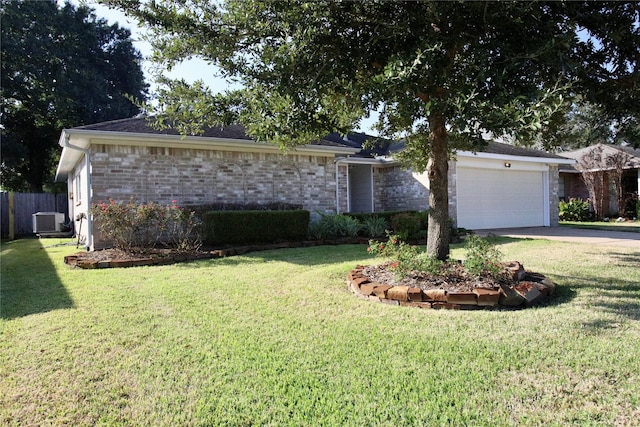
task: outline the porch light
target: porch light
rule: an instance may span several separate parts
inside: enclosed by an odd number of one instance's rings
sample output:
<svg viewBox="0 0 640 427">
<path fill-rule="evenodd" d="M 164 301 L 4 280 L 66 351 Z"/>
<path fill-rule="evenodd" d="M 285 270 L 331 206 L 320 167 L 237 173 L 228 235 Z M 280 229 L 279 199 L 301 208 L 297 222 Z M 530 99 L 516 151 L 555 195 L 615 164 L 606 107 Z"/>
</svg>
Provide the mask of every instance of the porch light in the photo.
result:
<svg viewBox="0 0 640 427">
<path fill-rule="evenodd" d="M 507 162 L 505 162 L 504 165 L 506 168 L 510 168 L 511 167 L 511 163 Z"/>
</svg>

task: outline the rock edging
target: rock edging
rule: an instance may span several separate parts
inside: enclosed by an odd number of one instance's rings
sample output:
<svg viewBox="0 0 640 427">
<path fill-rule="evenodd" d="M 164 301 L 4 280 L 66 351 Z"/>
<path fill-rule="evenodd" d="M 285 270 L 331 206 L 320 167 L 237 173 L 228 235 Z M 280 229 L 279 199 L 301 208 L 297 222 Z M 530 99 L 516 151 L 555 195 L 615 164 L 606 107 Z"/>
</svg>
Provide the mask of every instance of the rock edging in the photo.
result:
<svg viewBox="0 0 640 427">
<path fill-rule="evenodd" d="M 470 292 L 451 292 L 441 289 L 430 289 L 424 290 L 420 288 L 400 285 L 396 286 L 371 281 L 363 273 L 364 266 L 358 266 L 348 273 L 347 286 L 353 292 L 355 296 L 366 300 L 394 305 L 407 306 L 426 309 L 456 309 L 460 310 L 491 309 L 500 307 L 517 308 L 528 307 L 540 304 L 553 294 L 556 286 L 554 282 L 541 274 L 525 271 L 521 264 L 516 262 L 507 263 L 507 269 L 511 271 L 517 281 L 513 286 L 500 284 L 499 289 L 492 289 L 477 287 Z"/>
<path fill-rule="evenodd" d="M 64 257 L 64 263 L 70 266 L 85 269 L 114 268 L 120 268 L 155 265 L 166 265 L 203 259 L 214 259 L 246 254 L 252 252 L 287 248 L 308 247 L 326 245 L 336 245 L 348 243 L 364 244 L 363 239 L 354 239 L 347 241 L 311 241 L 287 242 L 272 244 L 239 246 L 200 252 L 193 254 L 175 254 L 159 256 L 155 256 L 121 259 L 116 258 L 103 260 L 96 260 L 88 256 L 89 252 L 78 252 Z"/>
</svg>

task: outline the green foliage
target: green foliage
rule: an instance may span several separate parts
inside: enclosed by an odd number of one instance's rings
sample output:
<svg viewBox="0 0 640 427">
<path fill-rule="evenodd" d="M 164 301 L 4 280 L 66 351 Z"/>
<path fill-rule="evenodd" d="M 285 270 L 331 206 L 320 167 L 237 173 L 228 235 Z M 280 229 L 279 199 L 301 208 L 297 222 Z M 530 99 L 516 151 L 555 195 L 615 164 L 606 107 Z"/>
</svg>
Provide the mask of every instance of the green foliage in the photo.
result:
<svg viewBox="0 0 640 427">
<path fill-rule="evenodd" d="M 321 218 L 310 225 L 309 233 L 311 237 L 319 240 L 322 239 L 332 239 L 350 237 L 356 237 L 363 228 L 363 225 L 359 219 L 347 215 L 339 214 L 336 215 L 319 213 Z"/>
<path fill-rule="evenodd" d="M 69 3 L 60 6 L 54 1 L 3 1 L 0 10 L 2 23 L 1 40 L 1 80 L 2 162 L 0 170 L 3 188 L 18 191 L 42 191 L 43 185 L 52 183 L 59 155 L 58 141 L 62 128 L 134 116 L 140 111 L 135 102 L 145 102 L 147 89 L 141 66 L 141 55 L 134 49 L 129 31 L 96 18 L 91 9 L 83 6 L 77 7 Z"/>
<path fill-rule="evenodd" d="M 501 260 L 503 256 L 498 248 L 487 240 L 476 235 L 470 235 L 467 239 L 465 247 L 465 256 L 464 267 L 470 274 L 478 276 L 488 274 L 496 277 L 503 273 L 504 269 Z"/>
<path fill-rule="evenodd" d="M 203 214 L 203 241 L 210 245 L 272 243 L 286 241 L 300 241 L 306 239 L 309 231 L 310 213 L 305 210 L 289 210 L 285 211 L 213 211 Z"/>
<path fill-rule="evenodd" d="M 199 232 L 201 225 L 201 221 L 195 211 L 179 207 L 174 200 L 171 205 L 166 207 L 165 215 L 168 217 L 168 235 L 171 246 L 179 252 L 188 252 L 197 250 L 201 247 L 201 243 Z"/>
<path fill-rule="evenodd" d="M 2 403 L 0 411 L 3 426 L 89 425 L 130 426 L 486 426 L 637 425 L 635 406 L 640 395 L 638 347 L 640 340 L 640 273 L 637 249 L 530 239 L 503 239 L 506 259 L 517 259 L 558 282 L 557 297 L 547 305 L 515 312 L 479 310 L 461 312 L 392 307 L 355 298 L 343 288 L 348 270 L 371 261 L 362 248 L 352 245 L 288 249 L 168 266 L 79 271 L 66 267 L 62 258 L 77 251 L 68 238 L 3 241 L 1 248 L 0 346 Z M 453 247 L 453 254 L 462 258 L 463 250 Z M 369 354 L 365 363 L 347 363 L 360 359 Z"/>
<path fill-rule="evenodd" d="M 171 2 L 130 2 L 122 0 L 106 0 L 149 24 L 155 60 L 167 67 L 196 56 L 216 66 L 223 77 L 241 84 L 242 88 L 215 95 L 199 81 L 192 85 L 164 80 L 158 108 L 188 130 L 233 122 L 243 123 L 252 138 L 290 148 L 322 137 L 331 132 L 348 133 L 373 111 L 379 111 L 378 131 L 387 138 L 403 137 L 405 150 L 393 156 L 419 172 L 429 168 L 432 216 L 440 235 L 429 236 L 428 250 L 442 258 L 448 251 L 446 166 L 451 154 L 459 149 L 481 149 L 486 131 L 521 144 L 546 143 L 563 122 L 576 93 L 583 93 L 611 117 L 637 116 L 640 104 L 638 84 L 638 54 L 637 9 L 635 3 L 587 2 L 386 2 L 289 2 L 250 0 L 190 1 L 187 7 L 177 7 Z M 587 34 L 594 40 L 586 40 L 580 35 Z"/>
<path fill-rule="evenodd" d="M 389 227 L 389 225 L 385 218 L 376 215 L 365 217 L 363 224 L 363 229 L 368 237 L 378 237 L 383 236 Z"/>
<path fill-rule="evenodd" d="M 589 221 L 592 216 L 589 207 L 589 202 L 578 199 L 573 199 L 573 198 L 568 201 L 559 201 L 559 217 L 560 221 Z"/>
<path fill-rule="evenodd" d="M 640 220 L 640 199 L 636 201 L 636 217 L 639 221 Z"/>
<path fill-rule="evenodd" d="M 196 230 L 199 223 L 195 216 L 194 212 L 188 212 L 181 208 L 174 202 L 170 205 L 165 206 L 151 202 L 138 204 L 132 200 L 126 203 L 118 203 L 111 199 L 107 202 L 100 202 L 92 206 L 90 210 L 95 223 L 102 234 L 102 237 L 114 243 L 116 247 L 129 252 L 147 251 L 153 248 L 160 242 L 171 245 L 179 251 L 187 251 L 196 249 L 201 245 Z"/>
<path fill-rule="evenodd" d="M 395 234 L 404 240 L 416 238 L 418 235 L 420 230 L 423 229 L 422 221 L 419 215 L 417 214 L 405 212 L 396 215 L 391 218 L 391 226 Z"/>
<path fill-rule="evenodd" d="M 367 251 L 372 255 L 383 258 L 388 258 L 392 260 L 390 266 L 399 278 L 405 277 L 413 272 L 420 271 L 435 274 L 441 272 L 443 266 L 443 262 L 421 250 L 418 246 L 407 244 L 399 235 L 387 234 L 388 238 L 386 242 L 382 242 L 370 239 Z"/>
<path fill-rule="evenodd" d="M 331 224 L 327 221 L 320 220 L 316 220 L 309 224 L 309 238 L 316 240 L 321 240 L 331 238 L 332 232 L 332 228 Z"/>
</svg>

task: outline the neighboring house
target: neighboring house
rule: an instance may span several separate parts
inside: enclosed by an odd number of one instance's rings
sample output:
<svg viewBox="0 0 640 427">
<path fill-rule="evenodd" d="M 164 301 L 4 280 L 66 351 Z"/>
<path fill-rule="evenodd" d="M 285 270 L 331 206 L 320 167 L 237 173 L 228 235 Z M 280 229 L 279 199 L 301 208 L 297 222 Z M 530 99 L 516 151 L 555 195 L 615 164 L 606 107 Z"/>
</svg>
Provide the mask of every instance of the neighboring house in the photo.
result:
<svg viewBox="0 0 640 427">
<path fill-rule="evenodd" d="M 285 153 L 273 145 L 255 142 L 247 136 L 241 126 L 207 129 L 202 136 L 179 136 L 176 131 L 152 129 L 144 118 L 132 118 L 67 129 L 62 132 L 60 139 L 62 152 L 55 179 L 68 181 L 71 219 L 87 211 L 92 204 L 111 199 L 120 202 L 131 200 L 168 204 L 175 200 L 181 205 L 224 203 L 260 203 L 283 202 L 301 205 L 311 212 L 334 213 L 428 209 L 428 180 L 426 175 L 404 170 L 391 156 L 399 144 L 379 143 L 376 150 L 362 150 L 362 143 L 370 137 L 355 132 L 343 138 L 335 134 Z M 458 152 L 449 169 L 449 215 L 459 227 L 482 229 L 502 227 L 553 226 L 558 223 L 558 166 L 572 164 L 573 160 L 535 150 L 491 142 L 484 153 Z M 101 247 L 90 214 L 81 229 L 77 222 L 75 227 L 89 249 Z"/>
<path fill-rule="evenodd" d="M 608 172 L 613 169 L 611 162 L 612 157 L 622 155 L 625 161 L 622 179 L 623 198 L 627 201 L 627 206 L 620 209 L 618 199 L 607 172 L 604 176 L 604 184 L 605 214 L 615 214 L 624 215 L 626 211 L 635 212 L 635 204 L 640 186 L 640 150 L 629 146 L 598 144 L 569 152 L 561 152 L 562 156 L 576 160 L 576 165 L 561 165 L 559 172 L 559 195 L 562 201 L 573 198 L 586 200 L 590 198 L 588 190 L 581 176 L 580 165 L 585 165 L 587 170 Z M 593 159 L 600 160 L 594 164 Z"/>
</svg>

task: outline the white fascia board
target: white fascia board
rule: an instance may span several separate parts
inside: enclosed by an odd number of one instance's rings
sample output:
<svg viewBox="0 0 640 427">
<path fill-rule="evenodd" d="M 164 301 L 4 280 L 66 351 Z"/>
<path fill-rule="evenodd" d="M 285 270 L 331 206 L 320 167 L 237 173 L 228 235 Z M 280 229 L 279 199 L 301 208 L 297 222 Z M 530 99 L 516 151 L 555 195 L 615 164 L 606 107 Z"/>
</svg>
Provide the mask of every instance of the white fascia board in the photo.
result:
<svg viewBox="0 0 640 427">
<path fill-rule="evenodd" d="M 62 151 L 56 172 L 55 181 L 57 182 L 64 181 L 69 173 L 72 173 L 78 163 L 85 154 L 82 150 L 86 150 L 89 145 L 89 138 L 72 138 L 72 134 L 69 130 L 64 129 L 61 134 L 58 144 L 62 147 Z M 70 144 L 73 147 L 69 147 Z"/>
<path fill-rule="evenodd" d="M 64 129 L 60 135 L 59 144 L 63 149 L 56 173 L 56 180 L 63 180 L 75 167 L 84 154 L 76 149 L 70 149 L 65 142 L 67 138 L 70 144 L 81 149 L 88 149 L 91 143 L 113 145 L 156 146 L 175 148 L 214 149 L 241 152 L 256 152 L 285 153 L 276 145 L 258 143 L 250 140 L 203 137 L 139 133 L 125 132 L 99 131 L 84 129 Z M 286 153 L 294 153 L 332 157 L 339 155 L 354 155 L 359 151 L 355 148 L 323 146 L 309 144 L 294 148 Z"/>
<path fill-rule="evenodd" d="M 68 131 L 71 135 L 86 135 L 93 143 L 110 144 L 126 143 L 126 145 L 145 146 L 153 146 L 159 144 L 164 147 L 179 148 L 214 149 L 224 149 L 229 151 L 256 152 L 266 152 L 283 153 L 278 146 L 266 143 L 258 143 L 252 140 L 205 137 L 199 136 L 187 136 L 156 134 L 124 132 L 100 131 L 81 129 L 73 129 Z M 340 154 L 347 155 L 357 153 L 359 150 L 353 148 L 324 146 L 308 144 L 291 149 L 290 152 L 328 156 Z"/>
<path fill-rule="evenodd" d="M 339 160 L 341 164 L 348 164 L 375 165 L 379 165 L 391 163 L 396 163 L 392 160 L 380 158 L 351 157 L 340 157 L 335 160 Z"/>
<path fill-rule="evenodd" d="M 512 161 L 533 163 L 560 164 L 575 165 L 575 159 L 564 159 L 541 157 L 537 157 L 519 156 L 500 154 L 481 152 L 459 151 L 454 155 L 457 157 L 465 157 L 472 158 L 489 159 L 507 161 Z"/>
</svg>

